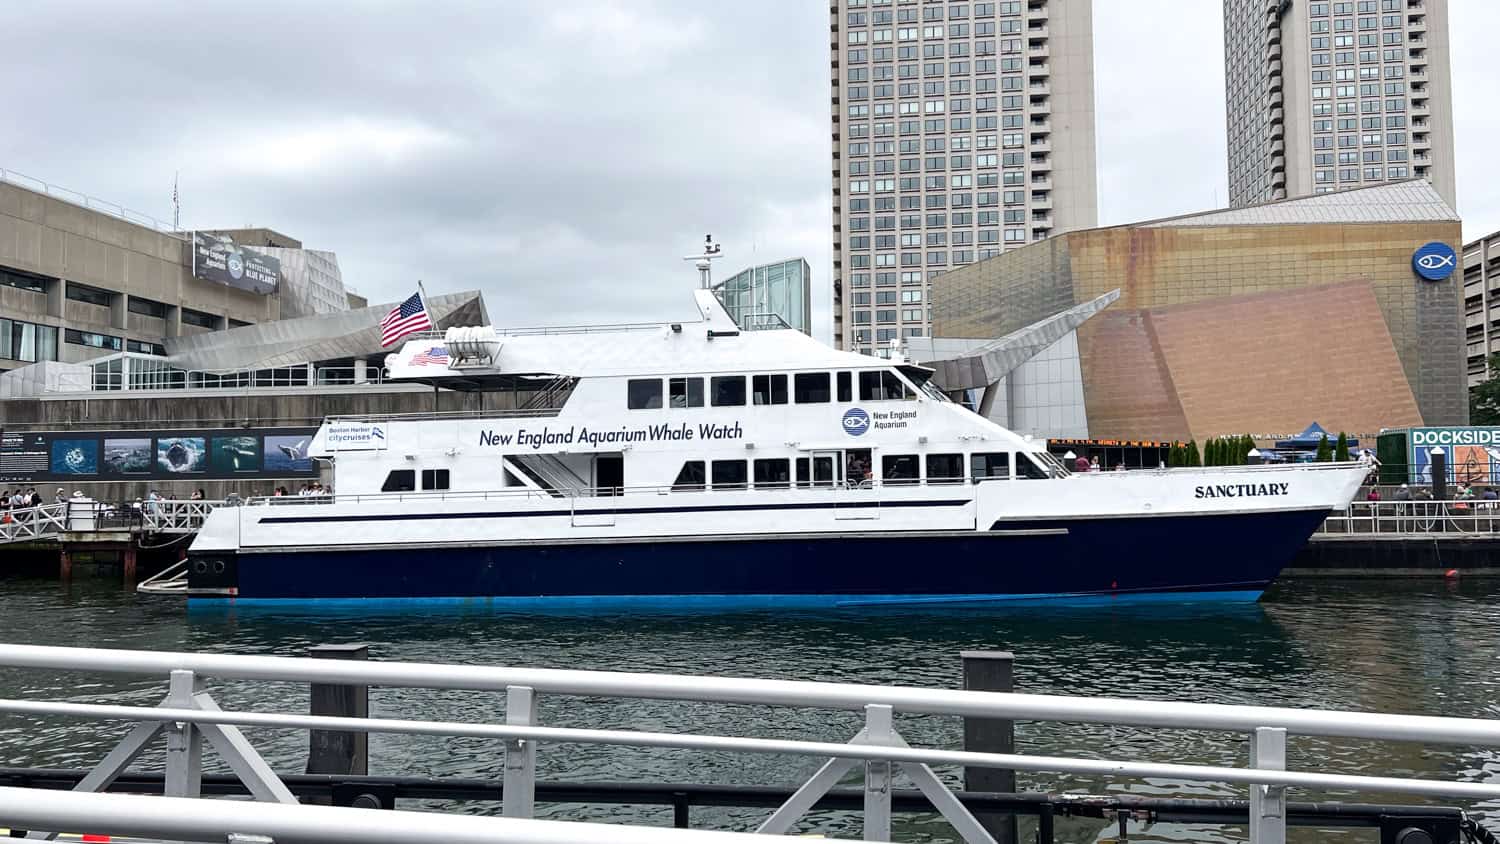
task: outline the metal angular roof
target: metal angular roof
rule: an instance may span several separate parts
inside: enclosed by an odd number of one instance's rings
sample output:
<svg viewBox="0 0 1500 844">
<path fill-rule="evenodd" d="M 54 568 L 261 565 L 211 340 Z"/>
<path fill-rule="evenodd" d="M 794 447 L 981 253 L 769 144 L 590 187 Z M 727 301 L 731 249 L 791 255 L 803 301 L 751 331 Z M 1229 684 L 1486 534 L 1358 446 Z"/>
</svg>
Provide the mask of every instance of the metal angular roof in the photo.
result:
<svg viewBox="0 0 1500 844">
<path fill-rule="evenodd" d="M 1377 184 L 1372 186 L 1276 201 L 1262 204 L 1193 214 L 1134 224 L 1137 228 L 1210 226 L 1458 221 L 1459 216 L 1425 178 L 1405 181 Z"/>
<path fill-rule="evenodd" d="M 910 358 L 934 369 L 934 381 L 945 391 L 983 388 L 998 381 L 1014 369 L 1061 339 L 1119 298 L 1121 290 L 1115 289 L 1098 297 L 996 339 L 988 341 L 966 341 L 974 345 L 964 349 L 956 348 L 967 343 L 942 338 L 920 337 L 907 338 L 904 342 Z"/>
<path fill-rule="evenodd" d="M 381 352 L 379 323 L 390 311 L 394 302 L 330 314 L 269 322 L 205 333 L 164 339 L 168 363 L 177 368 L 210 372 L 224 372 L 292 366 L 317 361 L 367 357 Z M 426 304 L 435 327 L 440 329 L 453 325 L 487 324 L 488 317 L 481 293 L 476 290 L 426 297 Z"/>
</svg>

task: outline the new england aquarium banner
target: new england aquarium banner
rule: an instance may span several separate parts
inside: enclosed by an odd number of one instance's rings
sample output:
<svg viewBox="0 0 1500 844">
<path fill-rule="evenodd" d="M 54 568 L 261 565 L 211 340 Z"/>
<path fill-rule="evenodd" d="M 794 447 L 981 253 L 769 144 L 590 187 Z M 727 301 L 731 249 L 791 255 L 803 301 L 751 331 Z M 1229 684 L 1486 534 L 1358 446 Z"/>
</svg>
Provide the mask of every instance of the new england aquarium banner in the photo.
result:
<svg viewBox="0 0 1500 844">
<path fill-rule="evenodd" d="M 198 479 L 291 479 L 316 476 L 318 467 L 306 453 L 317 428 L 232 428 L 228 429 L 157 432 L 0 432 L 0 483 L 32 483 L 54 481 L 191 480 Z"/>
<path fill-rule="evenodd" d="M 280 264 L 279 259 L 237 245 L 227 236 L 194 231 L 192 255 L 192 275 L 197 278 L 226 285 L 262 295 L 268 295 L 275 292 L 279 276 Z"/>
<path fill-rule="evenodd" d="M 1441 449 L 1446 455 L 1448 481 L 1465 485 L 1478 484 L 1500 484 L 1500 427 L 1410 428 L 1409 435 L 1410 465 L 1415 482 L 1429 484 L 1432 480 L 1431 463 L 1431 451 L 1435 448 Z"/>
</svg>

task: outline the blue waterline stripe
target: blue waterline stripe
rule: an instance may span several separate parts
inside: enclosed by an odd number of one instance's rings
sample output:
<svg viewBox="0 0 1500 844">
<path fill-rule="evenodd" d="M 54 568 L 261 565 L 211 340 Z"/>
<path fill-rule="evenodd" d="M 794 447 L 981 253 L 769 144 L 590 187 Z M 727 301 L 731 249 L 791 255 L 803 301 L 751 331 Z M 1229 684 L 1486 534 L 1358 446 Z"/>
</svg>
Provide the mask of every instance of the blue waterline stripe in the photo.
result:
<svg viewBox="0 0 1500 844">
<path fill-rule="evenodd" d="M 190 605 L 207 608 L 259 607 L 272 608 L 369 609 L 383 607 L 415 609 L 425 606 L 467 607 L 502 610 L 511 609 L 576 609 L 599 610 L 623 609 L 700 610 L 914 608 L 956 608 L 990 606 L 1019 606 L 1044 603 L 1051 606 L 1208 602 L 1254 602 L 1262 595 L 1262 587 L 1235 588 L 1229 583 L 1226 588 L 1198 591 L 1167 591 L 1120 593 L 1065 593 L 966 595 L 694 595 L 471 597 L 427 598 L 217 598 L 190 596 Z"/>
<path fill-rule="evenodd" d="M 587 516 L 751 511 L 837 509 L 847 510 L 864 509 L 955 507 L 968 505 L 972 500 L 940 500 L 855 503 L 833 505 L 820 503 L 806 504 L 766 504 L 670 507 L 648 507 L 621 509 L 474 512 L 464 513 L 403 513 L 387 514 L 269 517 L 260 519 L 259 524 L 361 522 L 428 520 L 523 518 L 545 516 Z"/>
</svg>

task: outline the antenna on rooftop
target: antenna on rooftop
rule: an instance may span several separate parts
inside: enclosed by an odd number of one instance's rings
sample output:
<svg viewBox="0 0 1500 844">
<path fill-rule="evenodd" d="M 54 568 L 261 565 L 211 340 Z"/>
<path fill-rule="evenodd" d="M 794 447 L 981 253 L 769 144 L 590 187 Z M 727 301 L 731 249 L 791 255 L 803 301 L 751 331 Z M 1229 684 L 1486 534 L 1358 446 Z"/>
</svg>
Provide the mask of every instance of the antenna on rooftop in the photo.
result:
<svg viewBox="0 0 1500 844">
<path fill-rule="evenodd" d="M 721 246 L 713 242 L 711 234 L 706 234 L 705 239 L 704 251 L 701 255 L 691 256 L 685 256 L 683 260 L 694 261 L 700 275 L 700 284 L 703 289 L 709 289 L 711 285 L 711 261 L 716 258 L 721 257 Z"/>
</svg>

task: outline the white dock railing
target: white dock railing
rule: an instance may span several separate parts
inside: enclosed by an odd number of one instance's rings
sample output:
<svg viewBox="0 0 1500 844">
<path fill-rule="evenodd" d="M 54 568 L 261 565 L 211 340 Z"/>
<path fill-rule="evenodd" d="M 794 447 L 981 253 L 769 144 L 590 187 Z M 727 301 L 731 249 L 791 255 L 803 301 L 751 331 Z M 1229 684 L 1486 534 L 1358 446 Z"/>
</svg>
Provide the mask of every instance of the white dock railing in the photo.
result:
<svg viewBox="0 0 1500 844">
<path fill-rule="evenodd" d="M 0 667 L 155 675 L 169 678 L 167 696 L 158 708 L 33 700 L 0 700 L 0 713 L 135 722 L 132 732 L 77 786 L 77 791 L 99 791 L 115 779 L 159 732 L 167 736 L 166 795 L 182 798 L 200 795 L 203 744 L 215 749 L 259 801 L 292 804 L 296 799 L 237 728 L 245 726 L 501 739 L 504 743 L 504 816 L 526 819 L 534 813 L 538 743 L 575 743 L 817 757 L 825 760 L 820 769 L 754 831 L 784 835 L 845 774 L 862 767 L 864 774 L 864 839 L 891 840 L 891 778 L 896 769 L 907 775 L 966 843 L 992 844 L 993 838 L 928 766 L 935 764 L 1083 774 L 1125 779 L 1151 777 L 1250 785 L 1250 833 L 1254 844 L 1285 842 L 1287 789 L 1346 790 L 1479 800 L 1500 798 L 1500 783 L 1285 769 L 1287 736 L 1333 736 L 1420 743 L 1500 747 L 1500 721 L 1479 719 L 771 680 L 544 669 L 0 645 Z M 1224 731 L 1250 737 L 1249 765 L 1236 767 L 911 748 L 892 725 L 896 712 L 972 717 Z M 537 699 L 540 694 L 711 702 L 864 712 L 864 727 L 846 743 L 660 732 L 546 727 L 537 722 Z M 202 685 L 205 678 L 505 692 L 505 724 L 485 724 L 222 711 Z M 120 812 L 89 809 L 83 802 L 67 826 L 105 830 Z M 293 837 L 310 840 L 347 841 L 336 829 L 317 835 L 325 815 L 313 813 Z M 239 833 L 270 835 L 294 829 L 271 826 L 269 814 L 266 825 L 238 828 Z M 58 816 L 46 816 L 32 826 L 56 830 Z M 276 810 L 273 818 L 294 822 L 292 810 Z"/>
</svg>

